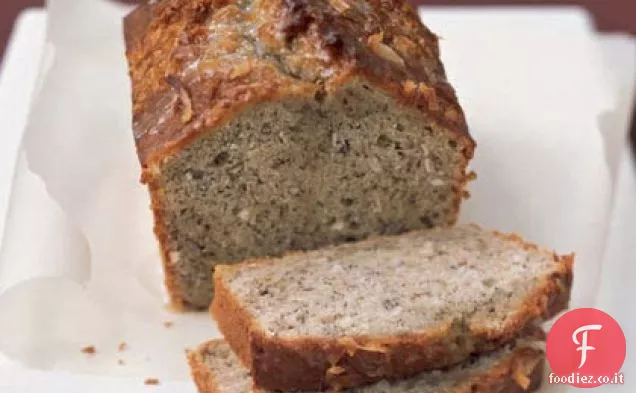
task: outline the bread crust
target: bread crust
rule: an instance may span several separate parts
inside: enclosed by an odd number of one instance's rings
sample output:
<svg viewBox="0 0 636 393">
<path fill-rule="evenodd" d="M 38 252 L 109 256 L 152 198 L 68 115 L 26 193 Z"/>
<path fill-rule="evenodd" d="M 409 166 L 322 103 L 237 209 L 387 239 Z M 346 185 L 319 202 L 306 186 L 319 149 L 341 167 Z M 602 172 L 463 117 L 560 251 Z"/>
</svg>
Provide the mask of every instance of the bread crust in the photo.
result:
<svg viewBox="0 0 636 393">
<path fill-rule="evenodd" d="M 529 393 L 538 389 L 541 385 L 545 363 L 542 351 L 526 347 L 520 347 L 513 350 L 511 354 L 483 373 L 477 374 L 447 393 Z M 188 353 L 188 358 L 193 378 L 198 389 L 199 393 L 227 393 L 218 390 L 218 385 L 213 374 L 206 365 L 202 353 L 208 347 L 221 344 L 222 340 L 215 340 L 201 345 L 198 350 Z M 252 393 L 266 393 L 268 392 L 253 386 Z"/>
<path fill-rule="evenodd" d="M 497 330 L 459 320 L 437 329 L 395 336 L 376 337 L 360 336 L 338 338 L 306 337 L 282 338 L 268 334 L 236 296 L 226 287 L 223 276 L 241 268 L 242 264 L 229 266 L 218 266 L 215 275 L 216 296 L 211 307 L 211 313 L 229 344 L 252 374 L 256 385 L 268 390 L 317 390 L 350 388 L 375 382 L 385 378 L 405 378 L 419 373 L 460 363 L 472 354 L 489 352 L 518 337 L 520 333 L 532 327 L 537 321 L 547 320 L 567 308 L 572 282 L 573 255 L 560 256 L 548 251 L 538 250 L 536 245 L 525 243 L 517 235 L 498 235 L 528 248 L 550 255 L 557 266 L 554 273 L 537 283 L 535 290 L 519 306 L 517 312 Z M 276 262 L 270 259 L 245 262 L 263 264 Z"/>
<path fill-rule="evenodd" d="M 136 141 L 141 163 L 145 167 L 162 160 L 208 129 L 216 127 L 249 106 L 257 103 L 295 97 L 312 97 L 318 90 L 331 94 L 355 78 L 366 80 L 394 97 L 404 105 L 420 111 L 426 117 L 455 132 L 467 158 L 472 158 L 475 143 L 468 133 L 465 117 L 440 61 L 437 37 L 424 26 L 412 6 L 401 0 L 370 0 L 364 14 L 352 0 L 337 0 L 344 9 L 340 11 L 330 2 L 323 0 L 269 0 L 244 2 L 223 0 L 164 0 L 140 6 L 124 19 L 124 33 L 133 93 L 133 116 Z M 293 65 L 305 70 L 302 75 L 291 74 L 272 59 L 248 51 L 244 56 L 231 57 L 245 38 L 235 36 L 244 27 L 255 27 L 259 30 L 253 38 L 263 42 L 271 52 L 286 57 L 296 51 L 299 58 L 285 58 L 283 66 Z M 192 119 L 183 120 L 183 102 L 178 102 L 181 87 L 190 96 L 193 113 Z M 217 41 L 208 37 L 208 26 L 222 23 L 232 24 Z M 316 51 L 325 57 L 318 61 L 312 61 Z M 213 62 L 217 57 L 223 59 L 223 65 Z M 329 70 L 329 77 L 320 76 L 324 70 Z M 215 50 L 208 58 L 205 49 Z M 213 60 L 201 66 L 201 61 Z"/>
</svg>

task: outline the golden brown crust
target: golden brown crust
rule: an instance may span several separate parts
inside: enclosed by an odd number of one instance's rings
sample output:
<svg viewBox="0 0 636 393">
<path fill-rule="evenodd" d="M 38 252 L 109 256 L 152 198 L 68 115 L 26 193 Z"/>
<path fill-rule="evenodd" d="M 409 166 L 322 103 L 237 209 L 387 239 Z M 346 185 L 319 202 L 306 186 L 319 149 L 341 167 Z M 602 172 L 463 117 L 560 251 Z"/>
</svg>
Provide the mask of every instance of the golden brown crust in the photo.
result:
<svg viewBox="0 0 636 393">
<path fill-rule="evenodd" d="M 474 142 L 469 136 L 464 115 L 452 88 L 448 83 L 439 55 L 437 38 L 421 23 L 414 9 L 403 0 L 368 0 L 362 3 L 349 0 L 163 0 L 151 5 L 141 6 L 125 19 L 124 27 L 133 93 L 133 119 L 139 156 L 144 167 L 169 156 L 171 152 L 186 144 L 206 129 L 218 126 L 249 105 L 291 97 L 311 97 L 318 91 L 335 92 L 353 78 L 362 78 L 391 94 L 405 105 L 421 111 L 426 117 L 457 133 L 467 158 L 472 157 Z M 180 89 L 170 79 L 179 81 Z M 189 97 L 186 103 L 180 97 Z M 191 111 L 193 116 L 183 116 Z"/>
<path fill-rule="evenodd" d="M 511 354 L 500 361 L 483 373 L 476 373 L 469 379 L 455 387 L 450 393 L 529 393 L 538 389 L 541 384 L 545 362 L 543 352 L 529 347 L 521 347 L 513 350 Z M 220 344 L 222 341 L 218 340 L 205 343 L 196 351 L 188 352 L 188 358 L 193 378 L 198 389 L 199 393 L 228 393 L 219 391 L 213 372 L 207 367 L 203 358 L 203 353 L 208 347 Z M 252 388 L 252 393 L 264 393 L 260 388 Z"/>
<path fill-rule="evenodd" d="M 215 298 L 219 301 L 213 301 L 210 310 L 212 316 L 216 321 L 219 329 L 241 361 L 248 368 L 250 368 L 251 357 L 250 348 L 250 341 L 249 337 L 252 331 L 262 329 L 249 313 L 246 308 L 241 304 L 240 300 L 232 295 L 230 290 L 225 285 L 222 278 L 223 272 L 229 267 L 220 265 L 216 269 L 214 277 L 215 293 Z"/>
<path fill-rule="evenodd" d="M 267 333 L 227 287 L 224 281 L 224 274 L 230 275 L 246 264 L 276 264 L 276 259 L 254 260 L 231 266 L 218 266 L 215 275 L 216 295 L 210 310 L 227 341 L 251 373 L 257 386 L 270 390 L 323 390 L 329 388 L 347 388 L 364 385 L 386 378 L 405 378 L 421 372 L 459 363 L 472 353 L 482 353 L 491 351 L 516 338 L 539 320 L 550 319 L 568 306 L 572 280 L 573 255 L 561 257 L 551 253 L 557 268 L 551 276 L 538 283 L 535 290 L 518 308 L 516 314 L 504 321 L 503 326 L 495 330 L 484 326 L 464 322 L 450 323 L 435 330 L 387 337 L 356 336 L 336 339 L 332 338 L 314 337 L 280 338 Z M 523 242 L 519 236 L 505 235 L 512 241 L 519 242 L 525 247 L 536 249 L 535 245 Z"/>
<path fill-rule="evenodd" d="M 156 238 L 161 246 L 160 250 L 164 272 L 164 284 L 170 297 L 170 306 L 176 311 L 184 311 L 190 308 L 190 306 L 181 295 L 179 284 L 177 280 L 177 275 L 174 266 L 170 260 L 169 249 L 166 245 L 168 244 L 168 232 L 163 218 L 164 214 L 164 209 L 162 204 L 163 196 L 163 188 L 160 183 L 160 178 L 154 178 L 148 182 L 149 192 L 151 199 L 151 208 L 154 218 L 154 230 Z"/>
<path fill-rule="evenodd" d="M 454 393 L 527 393 L 535 391 L 540 387 L 542 380 L 545 363 L 544 357 L 542 352 L 531 348 L 517 348 L 511 355 L 483 374 L 476 375 L 464 384 L 455 389 Z"/>
</svg>

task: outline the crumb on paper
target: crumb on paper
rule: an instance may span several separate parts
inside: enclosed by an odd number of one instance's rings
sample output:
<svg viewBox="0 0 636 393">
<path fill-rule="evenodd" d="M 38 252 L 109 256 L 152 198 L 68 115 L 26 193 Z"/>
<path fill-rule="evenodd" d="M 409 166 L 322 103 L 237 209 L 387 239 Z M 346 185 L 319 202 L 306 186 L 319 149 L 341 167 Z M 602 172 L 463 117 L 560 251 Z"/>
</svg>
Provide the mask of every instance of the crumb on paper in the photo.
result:
<svg viewBox="0 0 636 393">
<path fill-rule="evenodd" d="M 172 321 L 166 321 L 163 323 L 165 328 L 170 328 L 174 326 L 174 322 Z"/>
<path fill-rule="evenodd" d="M 159 385 L 160 382 L 159 379 L 155 378 L 147 378 L 144 382 L 145 385 Z"/>
<path fill-rule="evenodd" d="M 96 353 L 96 348 L 93 346 L 87 346 L 81 349 L 81 351 L 82 353 L 91 355 Z"/>
<path fill-rule="evenodd" d="M 121 351 L 126 351 L 124 350 L 128 349 L 128 344 L 125 342 L 121 342 L 118 347 L 118 349 L 121 353 Z"/>
<path fill-rule="evenodd" d="M 125 363 L 123 359 L 119 359 L 118 361 L 118 365 L 125 365 Z"/>
</svg>

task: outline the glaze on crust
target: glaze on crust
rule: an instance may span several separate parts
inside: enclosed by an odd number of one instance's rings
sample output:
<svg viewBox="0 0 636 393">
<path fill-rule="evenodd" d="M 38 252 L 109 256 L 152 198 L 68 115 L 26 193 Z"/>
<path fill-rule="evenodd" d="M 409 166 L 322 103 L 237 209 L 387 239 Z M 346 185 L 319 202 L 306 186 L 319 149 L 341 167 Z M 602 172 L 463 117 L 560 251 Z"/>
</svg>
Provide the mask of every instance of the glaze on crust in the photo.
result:
<svg viewBox="0 0 636 393">
<path fill-rule="evenodd" d="M 218 126 L 249 105 L 291 97 L 306 97 L 336 91 L 352 79 L 361 78 L 389 93 L 404 104 L 418 109 L 430 119 L 460 134 L 467 160 L 473 156 L 474 143 L 468 133 L 465 118 L 452 87 L 448 84 L 439 53 L 437 37 L 424 26 L 411 6 L 399 0 L 368 0 L 363 2 L 347 0 L 244 0 L 231 2 L 219 0 L 163 0 L 139 7 L 126 17 L 124 25 L 133 96 L 133 115 L 135 139 L 143 168 L 162 159 L 207 129 Z"/>
</svg>

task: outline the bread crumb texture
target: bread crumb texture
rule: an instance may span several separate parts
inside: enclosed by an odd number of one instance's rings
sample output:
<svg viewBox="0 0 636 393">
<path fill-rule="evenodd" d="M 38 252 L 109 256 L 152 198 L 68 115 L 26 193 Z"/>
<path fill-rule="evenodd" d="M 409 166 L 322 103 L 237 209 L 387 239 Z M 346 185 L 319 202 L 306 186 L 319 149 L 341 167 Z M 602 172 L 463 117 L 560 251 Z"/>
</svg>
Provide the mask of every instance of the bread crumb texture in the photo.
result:
<svg viewBox="0 0 636 393">
<path fill-rule="evenodd" d="M 231 267 L 219 274 L 227 285 L 266 332 L 278 337 L 303 337 L 390 336 L 439 328 L 452 321 L 463 321 L 469 326 L 500 330 L 507 324 L 542 285 L 556 275 L 568 280 L 570 266 L 552 253 L 525 245 L 517 239 L 504 236 L 470 225 L 427 231 L 418 231 L 399 236 L 381 237 L 362 242 L 305 253 L 293 254 L 278 260 Z"/>
</svg>

